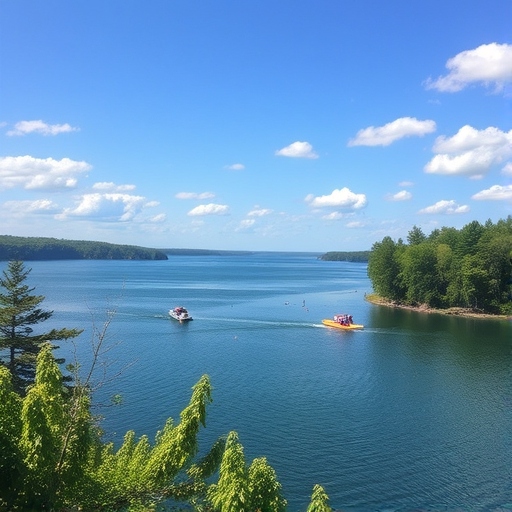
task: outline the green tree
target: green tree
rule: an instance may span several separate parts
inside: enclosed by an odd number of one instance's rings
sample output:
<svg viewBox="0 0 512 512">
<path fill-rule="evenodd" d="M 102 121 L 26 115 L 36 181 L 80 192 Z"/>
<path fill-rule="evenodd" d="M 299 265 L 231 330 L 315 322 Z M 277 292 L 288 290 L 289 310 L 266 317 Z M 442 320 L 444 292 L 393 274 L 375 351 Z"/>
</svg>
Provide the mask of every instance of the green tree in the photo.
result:
<svg viewBox="0 0 512 512">
<path fill-rule="evenodd" d="M 250 512 L 251 508 L 249 489 L 249 478 L 244 456 L 243 447 L 239 441 L 237 433 L 233 431 L 228 434 L 225 450 L 220 467 L 219 477 L 219 481 L 209 489 L 208 497 L 212 504 L 215 511 L 222 512 Z"/>
<path fill-rule="evenodd" d="M 5 366 L 0 368 L 0 510 L 57 510 L 68 509 L 88 511 L 152 510 L 157 503 L 168 498 L 197 506 L 196 510 L 211 510 L 210 505 L 221 512 L 284 512 L 286 503 L 280 493 L 281 488 L 274 471 L 264 458 L 255 459 L 248 469 L 236 432 L 231 432 L 225 440 L 219 439 L 206 456 L 196 462 L 198 430 L 205 422 L 207 405 L 211 402 L 211 386 L 208 376 L 204 375 L 193 388 L 191 399 L 181 414 L 177 426 L 170 418 L 151 444 L 145 435 L 137 440 L 133 431 L 127 432 L 122 445 L 116 451 L 112 443 L 104 444 L 91 412 L 90 387 L 81 383 L 67 389 L 49 343 L 44 343 L 37 357 L 35 382 L 23 398 L 12 390 L 11 375 Z M 209 483 L 218 471 L 218 483 Z"/>
<path fill-rule="evenodd" d="M 7 368 L 0 366 L 0 510 L 13 510 L 14 506 L 14 502 L 22 485 L 24 469 L 23 458 L 19 445 L 19 440 L 21 436 L 22 427 L 21 416 L 21 408 L 22 402 L 19 396 L 13 392 L 11 374 Z"/>
<path fill-rule="evenodd" d="M 14 389 L 19 393 L 23 394 L 34 379 L 36 357 L 43 342 L 64 340 L 78 336 L 82 331 L 74 329 L 68 329 L 52 330 L 43 334 L 34 334 L 33 326 L 50 318 L 54 312 L 44 310 L 39 307 L 46 297 L 38 295 L 30 295 L 35 289 L 29 287 L 25 282 L 31 270 L 25 268 L 24 263 L 20 261 L 10 261 L 0 280 L 0 286 L 4 291 L 0 296 L 0 350 L 5 350 L 5 355 L 0 355 L 0 363 L 6 365 L 12 375 Z"/>
<path fill-rule="evenodd" d="M 407 236 L 407 241 L 409 245 L 416 245 L 421 243 L 425 241 L 427 237 L 426 236 L 423 232 L 421 228 L 415 225 L 409 232 Z"/>
<path fill-rule="evenodd" d="M 211 486 L 208 492 L 208 497 L 215 511 L 222 512 L 283 512 L 286 508 L 286 501 L 281 495 L 281 485 L 277 480 L 276 473 L 264 457 L 254 459 L 248 469 L 245 461 L 243 449 L 236 432 L 232 431 L 228 435 L 220 467 L 218 483 Z"/>
<path fill-rule="evenodd" d="M 477 221 L 473 221 L 466 225 L 460 230 L 458 240 L 457 251 L 459 259 L 461 259 L 466 255 L 472 255 L 476 254 L 479 241 L 485 230 L 485 228 Z"/>
<path fill-rule="evenodd" d="M 402 279 L 407 288 L 407 302 L 411 304 L 425 304 L 436 307 L 440 305 L 440 280 L 438 272 L 438 256 L 436 252 L 436 248 L 431 242 L 424 242 L 416 245 L 409 246 L 405 252 L 402 259 Z"/>
<path fill-rule="evenodd" d="M 399 300 L 403 298 L 403 293 L 400 278 L 400 267 L 399 260 L 403 247 L 402 242 L 396 243 L 388 236 L 373 245 L 368 264 L 368 275 L 372 281 L 373 287 L 377 294 L 390 299 Z"/>
<path fill-rule="evenodd" d="M 268 463 L 265 457 L 254 459 L 249 468 L 249 488 L 251 499 L 252 510 L 260 512 L 283 512 L 286 508 L 286 501 L 281 494 L 281 485 L 277 480 L 277 476 L 274 469 Z"/>
<path fill-rule="evenodd" d="M 332 512 L 331 508 L 328 504 L 329 499 L 322 486 L 318 485 L 315 485 L 313 491 L 310 504 L 307 509 L 307 512 Z"/>
</svg>

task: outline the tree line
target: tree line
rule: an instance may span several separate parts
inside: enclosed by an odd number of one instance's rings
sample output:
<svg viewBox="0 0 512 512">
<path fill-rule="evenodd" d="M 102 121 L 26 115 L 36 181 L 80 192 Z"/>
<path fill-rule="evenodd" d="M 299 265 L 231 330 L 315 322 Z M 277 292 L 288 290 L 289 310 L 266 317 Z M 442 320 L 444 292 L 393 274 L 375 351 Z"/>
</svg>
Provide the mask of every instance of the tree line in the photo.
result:
<svg viewBox="0 0 512 512">
<path fill-rule="evenodd" d="M 205 456 L 198 458 L 198 435 L 201 428 L 206 426 L 206 410 L 212 399 L 212 389 L 209 377 L 204 374 L 193 387 L 190 401 L 180 414 L 180 421 L 176 424 L 170 417 L 152 441 L 146 434 L 137 439 L 134 431 L 128 430 L 119 448 L 102 440 L 102 432 L 98 420 L 91 412 L 94 368 L 102 363 L 100 359 L 112 313 L 108 314 L 102 329 L 94 329 L 91 368 L 82 368 L 78 361 L 66 366 L 70 379 L 64 376 L 61 367 L 64 362 L 55 358 L 53 341 L 73 339 L 81 334 L 77 329 L 50 330 L 44 334 L 33 334 L 37 324 L 49 320 L 53 313 L 40 307 L 45 297 L 31 294 L 35 290 L 26 284 L 30 272 L 21 261 L 10 261 L 0 280 L 0 511 L 62 511 L 67 510 L 148 512 L 163 509 L 161 503 L 170 499 L 174 504 L 171 510 L 194 510 L 198 512 L 285 512 L 287 505 L 275 472 L 264 457 L 254 459 L 250 464 L 246 462 L 242 445 L 236 432 L 232 431 L 217 440 Z M 332 512 L 327 495 L 321 485 L 314 485 L 307 512 Z"/>
<path fill-rule="evenodd" d="M 318 258 L 324 261 L 336 261 L 359 262 L 365 263 L 369 261 L 370 251 L 333 251 L 325 253 Z"/>
<path fill-rule="evenodd" d="M 43 237 L 22 237 L 6 235 L 0 235 L 0 261 L 18 260 L 23 261 L 48 260 L 72 260 L 81 259 L 104 260 L 164 260 L 168 259 L 167 255 L 161 250 L 129 245 L 114 244 L 103 242 L 67 240 Z"/>
<path fill-rule="evenodd" d="M 375 291 L 379 296 L 396 302 L 414 306 L 421 305 L 442 309 L 456 307 L 494 314 L 512 315 L 512 215 L 495 223 L 489 219 L 484 225 L 474 220 L 458 230 L 447 226 L 433 230 L 428 236 L 415 225 L 408 234 L 406 244 L 400 239 L 396 241 L 388 236 L 373 245 L 368 262 L 368 273 Z"/>
</svg>

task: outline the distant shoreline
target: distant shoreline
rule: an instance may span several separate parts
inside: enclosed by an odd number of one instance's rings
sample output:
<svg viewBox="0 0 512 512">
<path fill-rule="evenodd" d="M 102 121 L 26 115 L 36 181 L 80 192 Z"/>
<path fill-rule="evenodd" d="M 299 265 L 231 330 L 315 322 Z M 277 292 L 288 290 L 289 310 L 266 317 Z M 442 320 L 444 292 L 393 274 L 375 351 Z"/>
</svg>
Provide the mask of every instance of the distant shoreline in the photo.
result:
<svg viewBox="0 0 512 512">
<path fill-rule="evenodd" d="M 436 313 L 445 315 L 465 317 L 466 318 L 489 319 L 508 320 L 512 320 L 512 316 L 502 315 L 496 315 L 488 313 L 483 313 L 465 308 L 455 308 L 455 307 L 444 309 L 431 308 L 425 305 L 413 306 L 403 304 L 381 297 L 376 294 L 365 294 L 365 300 L 375 305 L 383 306 L 414 311 L 422 313 Z"/>
</svg>

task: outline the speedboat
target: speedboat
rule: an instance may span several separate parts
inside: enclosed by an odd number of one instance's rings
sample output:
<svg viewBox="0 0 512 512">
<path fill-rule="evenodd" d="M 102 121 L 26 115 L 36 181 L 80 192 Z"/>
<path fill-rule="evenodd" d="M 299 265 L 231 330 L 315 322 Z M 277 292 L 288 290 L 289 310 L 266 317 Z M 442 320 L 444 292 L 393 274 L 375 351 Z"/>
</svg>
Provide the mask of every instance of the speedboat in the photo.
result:
<svg viewBox="0 0 512 512">
<path fill-rule="evenodd" d="M 353 330 L 362 329 L 365 327 L 362 325 L 353 323 L 352 315 L 342 314 L 333 315 L 333 319 L 323 319 L 322 323 L 327 326 L 347 330 Z"/>
<path fill-rule="evenodd" d="M 190 321 L 194 319 L 189 314 L 187 309 L 181 306 L 179 306 L 169 310 L 169 315 L 173 318 L 181 322 L 186 321 Z"/>
</svg>

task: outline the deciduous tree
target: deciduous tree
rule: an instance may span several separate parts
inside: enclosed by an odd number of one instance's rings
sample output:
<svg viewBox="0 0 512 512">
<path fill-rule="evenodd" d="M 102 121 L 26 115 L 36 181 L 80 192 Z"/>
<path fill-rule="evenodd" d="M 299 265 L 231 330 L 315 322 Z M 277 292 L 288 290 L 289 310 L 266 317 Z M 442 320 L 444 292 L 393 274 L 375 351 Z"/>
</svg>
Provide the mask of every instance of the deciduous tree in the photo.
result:
<svg viewBox="0 0 512 512">
<path fill-rule="evenodd" d="M 61 510 L 68 509 L 88 511 L 151 510 L 156 503 L 168 498 L 196 506 L 196 510 L 216 510 L 224 512 L 284 512 L 286 504 L 274 471 L 264 458 L 255 459 L 248 468 L 245 463 L 242 446 L 235 431 L 225 439 L 219 439 L 205 457 L 196 462 L 198 429 L 205 425 L 206 407 L 211 401 L 211 387 L 209 377 L 204 375 L 193 388 L 191 399 L 181 414 L 177 425 L 170 418 L 151 444 L 146 435 L 136 439 L 134 431 L 128 431 L 121 446 L 116 451 L 112 443 L 104 444 L 90 411 L 90 387 L 77 385 L 70 389 L 64 386 L 61 372 L 53 354 L 51 344 L 45 343 L 37 356 L 35 383 L 22 399 L 12 390 L 10 373 L 5 367 L 0 368 L 0 510 Z M 219 475 L 217 484 L 208 483 L 217 471 Z"/>
</svg>

